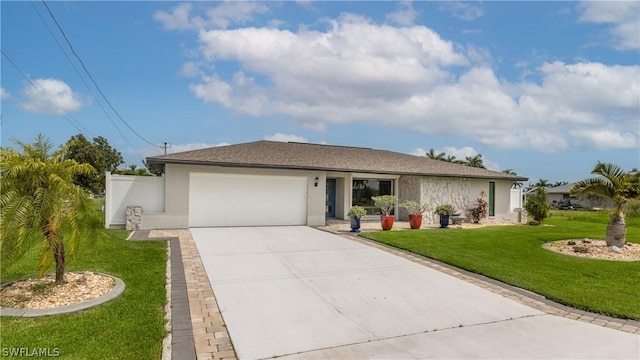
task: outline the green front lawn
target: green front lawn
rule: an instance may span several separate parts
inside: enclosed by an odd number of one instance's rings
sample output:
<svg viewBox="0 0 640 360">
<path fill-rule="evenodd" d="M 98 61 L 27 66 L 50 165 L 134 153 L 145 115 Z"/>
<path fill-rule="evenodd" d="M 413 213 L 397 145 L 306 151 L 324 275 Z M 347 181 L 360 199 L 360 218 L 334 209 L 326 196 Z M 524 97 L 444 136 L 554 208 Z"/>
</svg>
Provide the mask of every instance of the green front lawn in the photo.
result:
<svg viewBox="0 0 640 360">
<path fill-rule="evenodd" d="M 119 298 L 100 306 L 72 314 L 31 318 L 1 317 L 1 349 L 22 348 L 35 349 L 40 348 L 59 349 L 60 358 L 67 359 L 157 359 L 161 357 L 163 339 L 166 335 L 164 328 L 164 305 L 166 301 L 166 292 L 165 287 L 166 277 L 167 245 L 165 241 L 126 241 L 127 231 L 112 231 L 107 231 L 107 237 L 93 246 L 86 246 L 81 248 L 76 259 L 68 263 L 67 271 L 86 270 L 108 273 L 120 278 L 126 283 L 126 290 Z M 2 267 L 1 276 L 2 283 L 37 273 L 37 251 L 33 251 L 13 267 Z"/>
<path fill-rule="evenodd" d="M 607 213 L 574 211 L 553 211 L 551 217 L 545 221 L 543 226 L 498 226 L 473 229 L 434 229 L 376 232 L 362 233 L 364 237 L 419 254 L 534 292 L 561 303 L 580 309 L 622 318 L 640 319 L 640 262 L 625 262 L 587 259 L 558 254 L 541 247 L 546 242 L 565 239 L 604 239 L 608 217 Z M 627 218 L 628 242 L 640 243 L 640 218 Z"/>
</svg>

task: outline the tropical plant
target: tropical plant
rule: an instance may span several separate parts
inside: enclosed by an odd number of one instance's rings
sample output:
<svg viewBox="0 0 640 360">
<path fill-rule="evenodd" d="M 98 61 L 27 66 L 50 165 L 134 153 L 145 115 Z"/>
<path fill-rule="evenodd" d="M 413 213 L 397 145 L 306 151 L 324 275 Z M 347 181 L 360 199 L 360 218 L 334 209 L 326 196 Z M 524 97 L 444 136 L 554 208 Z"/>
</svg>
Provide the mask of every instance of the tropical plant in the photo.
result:
<svg viewBox="0 0 640 360">
<path fill-rule="evenodd" d="M 466 162 L 465 163 L 467 166 L 486 169 L 484 168 L 486 168 L 483 163 L 482 154 L 478 154 L 474 156 L 468 156 L 465 158 Z"/>
<path fill-rule="evenodd" d="M 518 189 L 523 187 L 523 183 L 520 181 L 514 181 L 513 180 L 511 188 Z M 517 175 L 517 173 L 512 169 L 506 169 L 501 172 L 511 175 Z"/>
<path fill-rule="evenodd" d="M 622 248 L 626 242 L 626 224 L 624 212 L 624 206 L 628 201 L 640 199 L 640 172 L 628 173 L 615 164 L 598 162 L 591 173 L 602 177 L 583 180 L 572 185 L 570 192 L 571 195 L 596 194 L 610 199 L 613 203 L 613 208 L 609 222 L 607 226 L 606 237 L 607 246 L 615 246 Z"/>
<path fill-rule="evenodd" d="M 430 209 L 430 205 L 425 203 L 425 204 L 418 202 L 420 201 L 411 200 L 407 200 L 399 204 L 399 206 L 407 210 L 408 214 L 411 215 L 421 215 Z"/>
<path fill-rule="evenodd" d="M 38 264 L 39 276 L 43 276 L 55 261 L 55 279 L 58 284 L 64 283 L 64 276 L 67 252 L 72 258 L 77 251 L 86 231 L 102 228 L 102 223 L 86 191 L 74 183 L 75 176 L 81 174 L 92 174 L 95 170 L 88 164 L 80 164 L 74 160 L 64 159 L 64 149 L 53 152 L 53 144 L 39 134 L 34 144 L 28 144 L 15 140 L 16 144 L 21 148 L 21 152 L 11 149 L 4 149 L 0 152 L 1 184 L 2 192 L 0 199 L 0 230 L 2 234 L 0 245 L 4 264 L 12 264 L 34 246 L 40 245 L 40 254 Z"/>
<path fill-rule="evenodd" d="M 437 160 L 443 160 L 445 155 L 443 152 L 439 153 L 436 152 L 435 149 L 432 148 L 424 155 L 430 159 Z"/>
<path fill-rule="evenodd" d="M 542 223 L 544 219 L 548 217 L 549 215 L 550 206 L 546 190 L 543 186 L 538 186 L 533 193 L 527 196 L 527 199 L 524 205 L 525 210 L 533 217 L 533 219 L 539 223 Z"/>
<path fill-rule="evenodd" d="M 395 204 L 399 201 L 398 200 L 397 196 L 393 195 L 383 195 L 379 196 L 374 196 L 370 198 L 374 201 L 374 207 L 380 208 L 382 215 L 389 216 L 391 212 L 395 208 Z"/>
<path fill-rule="evenodd" d="M 357 205 L 351 207 L 347 215 L 349 218 L 354 219 L 361 219 L 361 217 L 367 215 L 367 212 L 365 208 L 361 206 Z"/>
<path fill-rule="evenodd" d="M 468 209 L 467 210 L 470 216 L 471 216 L 472 222 L 477 224 L 483 218 L 487 217 L 488 213 L 489 205 L 487 200 L 485 199 L 486 193 L 483 189 L 479 195 L 474 206 Z"/>
<path fill-rule="evenodd" d="M 435 214 L 442 216 L 450 216 L 454 214 L 455 213 L 455 209 L 453 205 L 449 204 L 441 204 L 443 205 L 438 205 L 435 210 Z"/>
</svg>

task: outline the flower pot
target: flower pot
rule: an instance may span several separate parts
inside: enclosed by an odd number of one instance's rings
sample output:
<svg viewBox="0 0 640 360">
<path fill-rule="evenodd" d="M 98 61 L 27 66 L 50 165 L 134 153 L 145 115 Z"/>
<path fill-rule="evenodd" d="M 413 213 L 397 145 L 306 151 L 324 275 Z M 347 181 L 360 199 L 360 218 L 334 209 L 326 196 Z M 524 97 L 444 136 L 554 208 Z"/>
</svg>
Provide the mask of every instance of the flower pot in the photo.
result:
<svg viewBox="0 0 640 360">
<path fill-rule="evenodd" d="M 448 228 L 449 220 L 450 215 L 440 215 L 440 228 Z"/>
<path fill-rule="evenodd" d="M 380 217 L 382 229 L 385 230 L 391 230 L 392 226 L 393 228 L 394 219 L 394 215 L 381 215 Z"/>
<path fill-rule="evenodd" d="M 360 219 L 352 218 L 350 220 L 351 232 L 358 233 L 360 232 L 361 221 Z"/>
<path fill-rule="evenodd" d="M 421 227 L 422 219 L 423 218 L 422 215 L 408 215 L 409 217 L 409 221 L 411 229 L 418 229 Z"/>
</svg>

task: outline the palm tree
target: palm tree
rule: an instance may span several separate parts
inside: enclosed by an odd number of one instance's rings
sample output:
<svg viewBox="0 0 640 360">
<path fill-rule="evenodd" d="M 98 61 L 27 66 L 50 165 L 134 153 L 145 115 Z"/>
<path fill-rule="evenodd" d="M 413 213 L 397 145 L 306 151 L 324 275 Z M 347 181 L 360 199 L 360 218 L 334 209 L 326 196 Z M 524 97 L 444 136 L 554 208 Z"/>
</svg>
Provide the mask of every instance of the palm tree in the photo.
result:
<svg viewBox="0 0 640 360">
<path fill-rule="evenodd" d="M 469 156 L 465 158 L 466 160 L 466 165 L 473 167 L 486 169 L 484 168 L 486 168 L 483 164 L 482 154 L 478 154 L 474 156 L 473 157 Z"/>
<path fill-rule="evenodd" d="M 573 184 L 570 191 L 571 196 L 586 194 L 595 194 L 609 199 L 613 202 L 614 206 L 607 228 L 606 239 L 607 246 L 615 246 L 622 248 L 626 242 L 626 225 L 625 216 L 623 210 L 625 203 L 631 200 L 640 199 L 640 173 L 627 173 L 621 168 L 615 164 L 598 162 L 591 173 L 602 177 L 587 179 Z"/>
<path fill-rule="evenodd" d="M 533 185 L 533 187 L 550 187 L 551 185 L 548 180 L 544 179 L 539 179 L 538 182 Z"/>
<path fill-rule="evenodd" d="M 445 155 L 445 153 L 436 153 L 436 151 L 432 148 L 424 155 L 430 159 L 437 160 L 443 160 Z"/>
<path fill-rule="evenodd" d="M 1 184 L 2 192 L 0 199 L 0 230 L 2 234 L 0 245 L 3 259 L 10 263 L 20 258 L 27 250 L 36 245 L 40 245 L 40 255 L 38 263 L 39 276 L 43 276 L 55 261 L 55 277 L 58 284 L 63 284 L 66 261 L 66 248 L 71 256 L 76 253 L 85 230 L 99 228 L 101 223 L 86 191 L 74 184 L 74 176 L 80 174 L 92 174 L 94 170 L 89 164 L 78 164 L 75 160 L 64 160 L 64 149 L 52 152 L 53 144 L 39 134 L 34 144 L 27 144 L 16 140 L 15 143 L 21 148 L 21 152 L 11 149 L 4 149 L 0 152 Z"/>
<path fill-rule="evenodd" d="M 517 188 L 522 188 L 523 184 L 521 181 L 513 181 L 512 184 L 512 188 L 516 189 Z M 514 170 L 509 168 L 502 171 L 504 173 L 511 175 L 517 175 L 517 174 Z"/>
<path fill-rule="evenodd" d="M 441 160 L 452 163 L 457 164 L 463 164 L 464 162 L 460 160 L 459 160 L 453 155 L 447 155 L 447 157 L 442 159 Z"/>
</svg>

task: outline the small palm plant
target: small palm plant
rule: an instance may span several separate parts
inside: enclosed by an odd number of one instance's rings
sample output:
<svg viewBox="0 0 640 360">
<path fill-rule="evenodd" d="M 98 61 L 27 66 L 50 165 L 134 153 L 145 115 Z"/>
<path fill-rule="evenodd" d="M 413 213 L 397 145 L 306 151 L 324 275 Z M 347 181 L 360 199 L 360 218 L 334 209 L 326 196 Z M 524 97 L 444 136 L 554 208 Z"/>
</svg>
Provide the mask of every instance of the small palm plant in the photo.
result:
<svg viewBox="0 0 640 360">
<path fill-rule="evenodd" d="M 3 148 L 0 152 L 1 185 L 2 191 L 0 198 L 0 229 L 2 236 L 0 241 L 3 263 L 10 264 L 20 258 L 33 246 L 40 245 L 40 257 L 38 262 L 39 276 L 43 276 L 54 263 L 56 284 L 64 284 L 64 275 L 67 256 L 67 251 L 71 257 L 76 253 L 86 230 L 96 230 L 102 227 L 101 221 L 86 191 L 74 184 L 74 177 L 79 174 L 93 174 L 93 168 L 87 164 L 80 164 L 73 160 L 64 160 L 63 151 L 52 152 L 53 144 L 39 134 L 35 143 L 29 145 L 15 140 L 22 152 Z"/>
<path fill-rule="evenodd" d="M 607 226 L 606 239 L 607 246 L 615 246 L 622 248 L 626 242 L 626 225 L 625 216 L 623 212 L 624 206 L 629 201 L 640 199 L 640 173 L 636 172 L 635 174 L 628 173 L 618 166 L 610 163 L 606 163 L 598 162 L 591 173 L 602 177 L 588 179 L 575 183 L 570 190 L 571 195 L 593 194 L 602 196 L 611 200 L 614 205 L 609 222 Z"/>
</svg>

